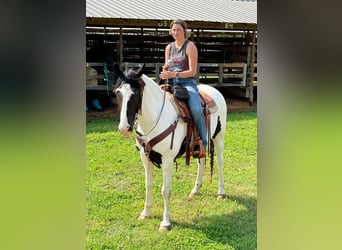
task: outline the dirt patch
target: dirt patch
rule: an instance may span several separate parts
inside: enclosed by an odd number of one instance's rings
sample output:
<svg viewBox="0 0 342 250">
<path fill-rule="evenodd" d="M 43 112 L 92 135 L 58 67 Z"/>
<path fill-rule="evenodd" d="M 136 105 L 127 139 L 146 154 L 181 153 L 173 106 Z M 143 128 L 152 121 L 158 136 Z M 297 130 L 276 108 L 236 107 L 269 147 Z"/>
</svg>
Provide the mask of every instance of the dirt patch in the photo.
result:
<svg viewBox="0 0 342 250">
<path fill-rule="evenodd" d="M 226 98 L 227 108 L 228 112 L 239 112 L 251 110 L 256 111 L 257 109 L 257 104 L 255 100 L 252 105 L 250 104 L 248 99 L 244 98 Z"/>
</svg>

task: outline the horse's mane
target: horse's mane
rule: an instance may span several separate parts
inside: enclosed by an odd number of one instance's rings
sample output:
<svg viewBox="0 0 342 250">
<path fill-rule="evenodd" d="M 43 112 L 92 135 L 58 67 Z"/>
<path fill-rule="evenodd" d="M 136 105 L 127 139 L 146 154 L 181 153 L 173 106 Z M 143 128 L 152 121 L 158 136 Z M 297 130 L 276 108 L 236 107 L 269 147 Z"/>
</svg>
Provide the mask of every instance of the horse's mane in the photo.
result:
<svg viewBox="0 0 342 250">
<path fill-rule="evenodd" d="M 158 89 L 161 93 L 162 91 L 162 90 L 158 84 L 153 80 L 149 77 L 147 75 L 143 74 L 141 78 L 142 78 L 146 85 L 151 85 Z"/>
</svg>

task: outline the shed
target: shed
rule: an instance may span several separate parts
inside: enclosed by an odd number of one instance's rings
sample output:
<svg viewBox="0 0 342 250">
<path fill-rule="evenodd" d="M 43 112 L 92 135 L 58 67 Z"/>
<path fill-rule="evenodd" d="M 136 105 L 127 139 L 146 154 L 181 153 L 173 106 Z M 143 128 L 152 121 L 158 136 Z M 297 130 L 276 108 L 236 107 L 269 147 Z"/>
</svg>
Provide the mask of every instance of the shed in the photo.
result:
<svg viewBox="0 0 342 250">
<path fill-rule="evenodd" d="M 166 44 L 173 40 L 169 33 L 169 25 L 172 20 L 180 18 L 186 21 L 191 32 L 189 39 L 194 41 L 199 51 L 199 69 L 200 81 L 205 83 L 222 86 L 240 86 L 247 89 L 246 93 L 251 91 L 256 84 L 256 75 L 257 55 L 256 51 L 257 31 L 257 0 L 213 0 L 209 1 L 197 0 L 188 1 L 178 0 L 169 1 L 165 0 L 156 0 L 152 1 L 144 0 L 129 1 L 125 0 L 86 0 L 86 28 L 87 50 L 87 63 L 90 65 L 110 60 L 120 63 L 146 63 L 158 79 L 158 70 L 164 62 L 164 51 Z M 229 83 L 224 82 L 225 76 L 230 76 Z M 253 101 L 253 96 L 249 99 Z"/>
</svg>

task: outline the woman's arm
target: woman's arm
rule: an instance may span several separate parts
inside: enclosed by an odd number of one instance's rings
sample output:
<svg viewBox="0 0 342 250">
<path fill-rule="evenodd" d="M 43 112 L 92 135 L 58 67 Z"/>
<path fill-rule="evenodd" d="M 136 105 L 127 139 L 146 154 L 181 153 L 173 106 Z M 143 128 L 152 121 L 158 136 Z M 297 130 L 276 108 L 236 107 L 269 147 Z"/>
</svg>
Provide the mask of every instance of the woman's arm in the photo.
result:
<svg viewBox="0 0 342 250">
<path fill-rule="evenodd" d="M 163 67 L 162 65 L 163 69 L 167 70 L 169 66 L 168 63 L 168 61 L 170 57 L 170 46 L 172 45 L 168 44 L 165 49 L 165 60 L 164 65 Z"/>
<path fill-rule="evenodd" d="M 183 77 L 181 78 L 194 77 L 195 77 L 197 73 L 197 68 L 198 54 L 196 46 L 193 42 L 189 41 L 188 45 L 186 49 L 186 53 L 188 57 L 189 61 L 189 70 L 184 71 L 179 74 Z"/>
</svg>

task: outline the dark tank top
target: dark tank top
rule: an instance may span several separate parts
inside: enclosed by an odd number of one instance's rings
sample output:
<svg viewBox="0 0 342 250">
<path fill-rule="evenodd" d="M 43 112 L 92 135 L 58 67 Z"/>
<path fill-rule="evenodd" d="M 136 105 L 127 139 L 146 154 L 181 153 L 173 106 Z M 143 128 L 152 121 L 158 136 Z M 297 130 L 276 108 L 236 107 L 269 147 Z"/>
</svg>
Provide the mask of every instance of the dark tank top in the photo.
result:
<svg viewBox="0 0 342 250">
<path fill-rule="evenodd" d="M 185 41 L 181 48 L 179 49 L 176 48 L 175 43 L 176 42 L 172 42 L 170 45 L 170 59 L 173 61 L 173 67 L 169 70 L 184 71 L 189 69 L 189 64 L 188 57 L 186 54 L 186 48 L 189 41 L 187 40 L 185 40 Z M 172 65 L 172 64 L 169 63 L 169 65 Z"/>
</svg>

